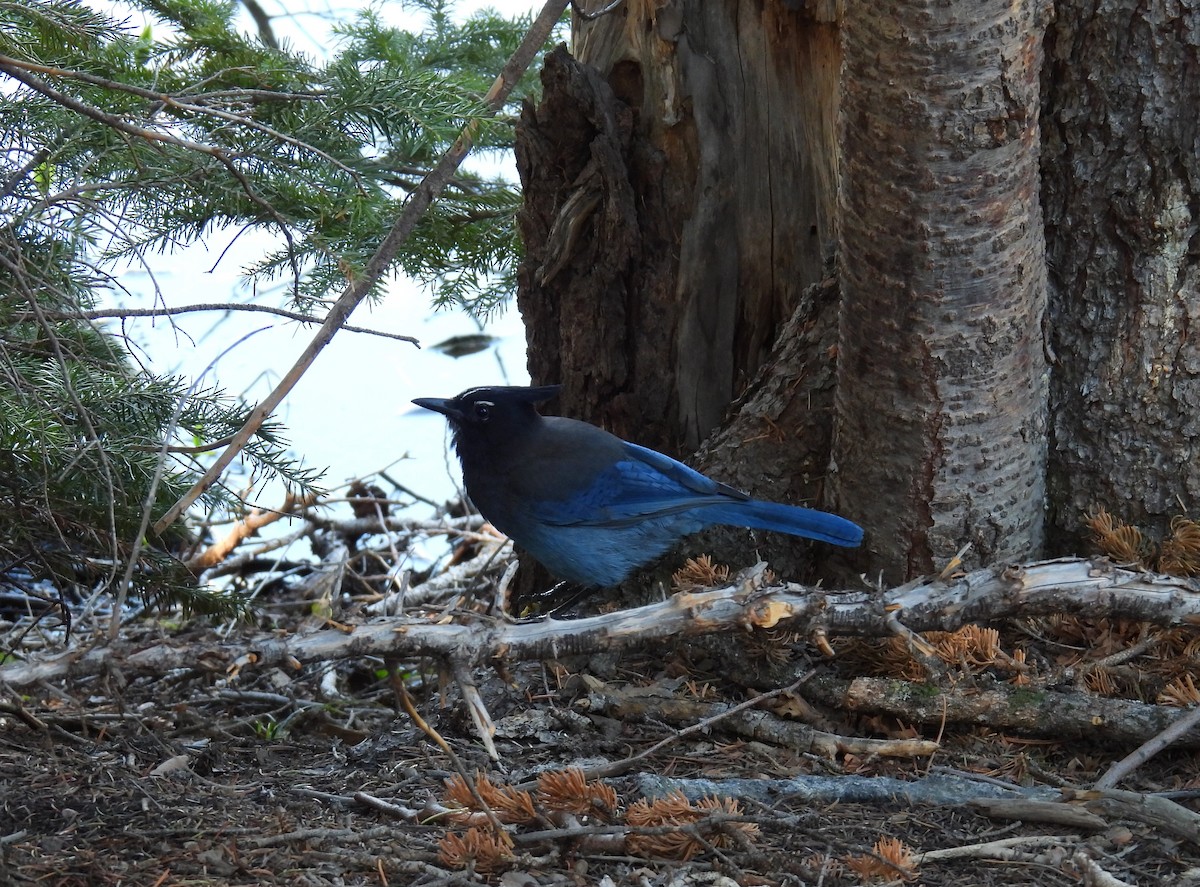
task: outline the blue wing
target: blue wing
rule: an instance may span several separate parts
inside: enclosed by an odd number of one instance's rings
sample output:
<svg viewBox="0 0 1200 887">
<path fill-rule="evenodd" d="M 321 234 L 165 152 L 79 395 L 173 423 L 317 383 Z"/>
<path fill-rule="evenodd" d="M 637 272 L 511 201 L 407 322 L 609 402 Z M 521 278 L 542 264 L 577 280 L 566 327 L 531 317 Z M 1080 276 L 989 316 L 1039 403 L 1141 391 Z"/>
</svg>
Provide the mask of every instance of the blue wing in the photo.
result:
<svg viewBox="0 0 1200 887">
<path fill-rule="evenodd" d="M 652 518 L 678 513 L 701 507 L 749 500 L 746 495 L 726 485 L 717 483 L 685 465 L 658 452 L 634 444 L 624 443 L 625 457 L 597 474 L 585 488 L 574 490 L 568 499 L 540 502 L 536 509 L 537 519 L 545 523 L 560 526 L 620 527 L 633 525 Z"/>
<path fill-rule="evenodd" d="M 624 443 L 625 457 L 595 475 L 585 487 L 574 490 L 568 499 L 539 502 L 533 515 L 545 525 L 565 527 L 617 528 L 638 526 L 655 519 L 690 512 L 688 516 L 670 524 L 669 531 L 679 536 L 716 523 L 783 532 L 852 547 L 861 544 L 862 528 L 839 516 L 805 508 L 755 500 L 733 488 L 717 482 L 660 453 L 632 444 Z"/>
</svg>

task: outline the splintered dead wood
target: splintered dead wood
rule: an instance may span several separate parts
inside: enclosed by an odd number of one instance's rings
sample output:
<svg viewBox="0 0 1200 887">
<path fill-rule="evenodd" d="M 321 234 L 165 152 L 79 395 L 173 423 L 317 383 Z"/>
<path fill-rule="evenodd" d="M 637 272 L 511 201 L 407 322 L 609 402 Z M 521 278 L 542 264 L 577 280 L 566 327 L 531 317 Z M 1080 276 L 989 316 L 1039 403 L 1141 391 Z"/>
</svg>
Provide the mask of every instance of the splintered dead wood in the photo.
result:
<svg viewBox="0 0 1200 887">
<path fill-rule="evenodd" d="M 523 661 L 616 650 L 675 637 L 692 637 L 728 631 L 772 628 L 785 623 L 789 630 L 805 634 L 858 637 L 893 637 L 898 620 L 910 631 L 954 631 L 968 624 L 1073 612 L 1093 619 L 1119 617 L 1165 625 L 1200 625 L 1200 581 L 1123 570 L 1102 559 L 1063 559 L 979 570 L 952 581 L 925 578 L 887 591 L 830 591 L 793 584 L 763 586 L 760 568 L 725 587 L 680 593 L 662 602 L 587 618 L 516 623 L 495 620 L 439 624 L 406 617 L 376 619 L 345 630 L 324 629 L 305 634 L 251 637 L 229 643 L 161 644 L 133 651 L 107 646 L 66 653 L 47 660 L 0 666 L 0 679 L 17 688 L 60 676 L 95 674 L 108 664 L 117 664 L 128 677 L 190 667 L 222 672 L 244 665 L 291 665 L 361 656 L 428 657 L 478 663 L 494 660 Z"/>
<path fill-rule="evenodd" d="M 117 665 L 127 675 L 156 674 L 183 667 L 225 671 L 248 665 L 293 665 L 356 656 L 431 657 L 469 663 L 530 660 L 614 650 L 672 638 L 785 626 L 792 631 L 818 636 L 881 637 L 896 635 L 898 621 L 910 632 L 953 631 L 967 624 L 1073 612 L 1093 618 L 1119 617 L 1167 625 L 1200 625 L 1200 582 L 1121 569 L 1104 560 L 1062 559 L 1031 564 L 979 570 L 952 581 L 924 579 L 886 591 L 830 591 L 793 584 L 763 586 L 763 570 L 757 568 L 726 587 L 680 593 L 662 602 L 588 618 L 517 623 L 494 620 L 440 624 L 413 618 L 382 618 L 344 630 L 329 629 L 287 636 L 259 636 L 228 643 L 162 644 L 138 650 L 104 647 L 66 653 L 47 660 L 0 667 L 0 679 L 15 688 L 66 675 L 95 674 L 107 665 Z"/>
</svg>

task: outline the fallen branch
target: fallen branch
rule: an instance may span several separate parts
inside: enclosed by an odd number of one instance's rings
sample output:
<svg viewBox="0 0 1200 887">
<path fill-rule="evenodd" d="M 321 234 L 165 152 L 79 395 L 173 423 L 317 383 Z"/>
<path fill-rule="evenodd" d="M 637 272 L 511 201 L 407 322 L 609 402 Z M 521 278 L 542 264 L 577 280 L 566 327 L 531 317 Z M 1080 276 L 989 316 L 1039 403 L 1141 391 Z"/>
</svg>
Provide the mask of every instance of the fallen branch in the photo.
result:
<svg viewBox="0 0 1200 887">
<path fill-rule="evenodd" d="M 1061 740 L 1101 736 L 1117 744 L 1141 743 L 1162 732 L 1180 717 L 1178 708 L 1096 695 L 1076 690 L 1055 690 L 1003 685 L 982 691 L 976 686 L 947 687 L 928 683 L 917 683 L 891 678 L 858 678 L 850 680 L 825 675 L 811 681 L 805 692 L 810 700 L 854 712 L 892 715 L 922 726 L 935 727 L 944 723 L 983 725 L 995 730 L 1013 730 L 1028 734 L 1053 736 Z M 1180 747 L 1200 747 L 1200 729 L 1193 728 L 1177 740 Z"/>
<path fill-rule="evenodd" d="M 162 644 L 131 652 L 113 646 L 71 652 L 48 660 L 0 666 L 0 679 L 15 688 L 66 675 L 97 674 L 114 658 L 125 675 L 158 674 L 207 662 L 210 669 L 226 668 L 248 654 L 260 666 L 295 662 L 306 663 L 361 656 L 438 657 L 474 664 L 500 659 L 523 661 L 622 649 L 643 644 L 726 631 L 749 631 L 786 624 L 794 631 L 870 637 L 892 636 L 889 613 L 899 607 L 903 623 L 914 631 L 952 631 L 966 624 L 1062 612 L 1083 612 L 1092 617 L 1124 617 L 1174 626 L 1200 623 L 1200 585 L 1196 581 L 1128 571 L 1103 560 L 1064 559 L 1027 565 L 979 570 L 952 582 L 921 580 L 881 594 L 871 591 L 832 591 L 793 584 L 762 587 L 763 564 L 725 588 L 680 593 L 664 601 L 637 608 L 570 621 L 553 619 L 515 624 L 502 621 L 438 624 L 407 618 L 389 618 L 358 625 L 350 632 L 327 630 L 287 637 L 266 635 L 234 643 Z"/>
<path fill-rule="evenodd" d="M 1072 861 L 1083 874 L 1084 884 L 1088 887 L 1137 887 L 1132 883 L 1118 879 L 1105 870 L 1083 850 L 1079 849 L 1074 855 Z"/>
<path fill-rule="evenodd" d="M 624 722 L 649 719 L 678 724 L 693 724 L 699 721 L 712 721 L 722 715 L 729 715 L 721 719 L 722 729 L 741 737 L 789 749 L 798 753 L 810 753 L 832 759 L 841 754 L 908 758 L 930 756 L 938 750 L 939 744 L 933 741 L 914 739 L 876 739 L 845 736 L 822 731 L 759 709 L 732 712 L 731 704 L 705 702 L 677 697 L 604 687 L 595 689 L 589 694 L 589 711 L 599 712 Z"/>
<path fill-rule="evenodd" d="M 1108 820 L 1082 807 L 1057 801 L 1029 799 L 993 798 L 976 798 L 969 801 L 971 807 L 989 818 L 1044 823 L 1086 830 L 1102 830 L 1108 828 L 1110 824 Z"/>
<path fill-rule="evenodd" d="M 936 775 L 904 780 L 892 777 L 875 775 L 801 776 L 771 780 L 745 778 L 717 779 L 667 777 L 652 773 L 642 773 L 637 778 L 638 791 L 648 797 L 663 797 L 678 791 L 692 801 L 707 796 L 729 797 L 775 806 L 783 799 L 816 808 L 837 804 L 937 805 L 941 806 L 964 805 L 983 799 L 1034 799 L 1046 801 L 1061 797 L 1059 791 L 1043 786 L 998 785 L 993 782 L 961 776 Z"/>
<path fill-rule="evenodd" d="M 961 859 L 986 859 L 1000 861 L 1031 859 L 1026 850 L 1039 847 L 1069 845 L 1078 840 L 1075 836 L 1065 835 L 1030 835 L 1019 837 L 1009 838 L 921 853 L 914 857 L 914 862 L 920 864 Z"/>
<path fill-rule="evenodd" d="M 309 494 L 302 496 L 289 492 L 282 507 L 278 510 L 270 510 L 252 509 L 246 516 L 235 522 L 230 531 L 221 539 L 187 561 L 188 568 L 197 575 L 207 569 L 216 565 L 227 558 L 243 541 L 255 535 L 263 528 L 311 505 L 317 498 L 315 494 Z"/>
<path fill-rule="evenodd" d="M 1169 833 L 1196 846 L 1200 846 L 1200 815 L 1165 797 L 1137 792 L 1112 789 L 1102 790 L 1081 790 L 1063 789 L 1064 800 L 1083 803 L 1087 809 L 1100 812 L 1114 818 L 1131 819 Z"/>
<path fill-rule="evenodd" d="M 1110 768 L 1093 786 L 1098 790 L 1111 789 L 1140 766 L 1162 751 L 1197 729 L 1200 724 L 1200 706 L 1189 711 L 1182 711 L 1174 715 L 1170 723 L 1158 734 L 1147 740 L 1132 753 L 1123 759 L 1114 763 Z"/>
</svg>

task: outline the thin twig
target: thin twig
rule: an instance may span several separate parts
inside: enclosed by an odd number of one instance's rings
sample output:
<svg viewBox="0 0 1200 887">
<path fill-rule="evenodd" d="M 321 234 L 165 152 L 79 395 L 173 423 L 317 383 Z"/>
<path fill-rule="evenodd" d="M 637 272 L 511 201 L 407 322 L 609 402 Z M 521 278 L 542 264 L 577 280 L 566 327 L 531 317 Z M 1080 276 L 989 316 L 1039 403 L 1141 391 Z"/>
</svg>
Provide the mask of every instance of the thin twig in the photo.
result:
<svg viewBox="0 0 1200 887">
<path fill-rule="evenodd" d="M 270 136 L 279 141 L 316 155 L 351 177 L 360 191 L 364 190 L 360 177 L 356 171 L 322 150 L 301 140 L 266 125 L 252 118 L 221 109 L 197 103 L 198 96 L 192 96 L 187 100 L 127 83 L 113 80 L 85 72 L 48 66 L 0 55 L 0 64 L 59 78 L 75 80 L 115 91 L 124 92 L 177 111 L 210 116 L 236 123 Z M 227 98 L 238 98 L 239 93 L 228 93 Z"/>
<path fill-rule="evenodd" d="M 142 548 L 147 540 L 146 536 L 159 486 L 166 469 L 168 442 L 164 438 L 143 503 L 137 532 L 131 544 L 131 549 L 115 597 L 112 615 L 108 629 L 108 639 L 110 643 L 115 643 L 119 635 L 122 612 Z M 177 426 L 191 391 L 176 400 L 168 427 L 173 428 Z"/>
<path fill-rule="evenodd" d="M 613 0 L 601 8 L 593 12 L 588 12 L 584 10 L 582 4 L 577 0 L 571 0 L 571 4 L 573 12 L 576 16 L 585 21 L 593 21 L 601 17 L 614 11 L 624 0 Z"/>
<path fill-rule="evenodd" d="M 449 663 L 451 672 L 459 688 L 473 724 L 488 755 L 494 761 L 500 761 L 499 755 L 492 738 L 495 732 L 494 724 L 469 668 L 461 661 L 452 659 Z"/>
<path fill-rule="evenodd" d="M 209 145 L 179 138 L 166 133 L 137 126 L 118 116 L 110 114 L 76 99 L 58 90 L 29 70 L 32 66 L 28 63 L 0 54 L 0 70 L 58 104 L 112 128 L 147 141 L 168 144 L 205 154 L 225 161 L 227 157 L 222 149 Z"/>
<path fill-rule="evenodd" d="M 287 244 L 289 261 L 295 282 L 293 288 L 298 296 L 300 272 L 296 258 L 293 235 L 285 220 L 269 202 L 259 195 L 244 173 L 235 164 L 234 157 L 221 148 L 180 138 L 159 130 L 154 130 L 135 125 L 121 117 L 107 113 L 56 89 L 43 79 L 33 74 L 31 70 L 43 70 L 50 73 L 59 73 L 59 69 L 48 68 L 0 54 L 0 70 L 62 106 L 95 120 L 120 132 L 154 143 L 168 144 L 210 156 L 223 165 L 241 186 L 246 196 L 277 224 Z M 165 96 L 155 96 L 160 101 Z M 127 91 L 134 88 L 125 85 Z"/>
<path fill-rule="evenodd" d="M 1102 790 L 1115 788 L 1117 784 L 1136 769 L 1160 752 L 1185 736 L 1200 723 L 1200 706 L 1189 711 L 1181 712 L 1180 716 L 1165 729 L 1138 747 L 1135 751 L 1113 764 L 1094 784 L 1095 789 Z"/>
<path fill-rule="evenodd" d="M 69 364 L 60 340 L 32 290 L 25 281 L 23 266 L 4 260 L 5 264 L 20 283 L 22 291 L 27 294 L 29 303 L 58 363 L 64 388 L 86 432 L 89 445 L 95 446 L 100 469 L 111 494 L 106 502 L 110 545 L 112 562 L 109 568 L 109 579 L 114 578 L 120 558 L 120 542 L 117 531 L 115 486 L 107 451 L 100 444 L 101 438 L 96 429 L 90 413 L 83 405 L 73 384 Z M 120 610 L 125 600 L 125 584 L 119 588 L 113 611 L 113 623 L 120 623 Z M 136 549 L 130 556 L 130 565 L 136 560 L 137 553 Z M 58 533 L 64 544 L 70 547 L 59 528 Z"/>
<path fill-rule="evenodd" d="M 708 731 L 717 723 L 737 713 L 756 706 L 766 701 L 795 691 L 816 673 L 815 669 L 807 672 L 788 686 L 763 693 L 736 705 L 713 716 L 697 722 L 667 737 L 650 747 L 630 757 L 585 771 L 589 779 L 619 775 L 627 771 L 640 761 L 644 760 L 664 748 L 694 733 Z"/>
<path fill-rule="evenodd" d="M 503 826 L 496 814 L 481 795 L 475 780 L 467 770 L 461 759 L 454 751 L 447 741 L 420 714 L 400 674 L 398 661 L 393 657 L 384 657 L 390 683 L 404 710 L 418 728 L 437 744 L 448 757 L 482 812 L 487 816 L 492 825 L 498 832 L 503 830 Z"/>
<path fill-rule="evenodd" d="M 129 308 L 96 309 L 73 312 L 47 312 L 46 316 L 52 319 L 76 319 L 91 320 L 140 317 L 163 317 L 189 313 L 213 311 L 232 311 L 266 313 L 307 324 L 320 323 L 320 319 L 302 313 L 265 305 L 233 303 L 199 303 L 172 307 L 139 309 Z M 420 347 L 419 340 L 414 337 L 380 331 L 346 324 L 341 328 L 346 331 L 360 333 L 407 342 Z"/>
</svg>

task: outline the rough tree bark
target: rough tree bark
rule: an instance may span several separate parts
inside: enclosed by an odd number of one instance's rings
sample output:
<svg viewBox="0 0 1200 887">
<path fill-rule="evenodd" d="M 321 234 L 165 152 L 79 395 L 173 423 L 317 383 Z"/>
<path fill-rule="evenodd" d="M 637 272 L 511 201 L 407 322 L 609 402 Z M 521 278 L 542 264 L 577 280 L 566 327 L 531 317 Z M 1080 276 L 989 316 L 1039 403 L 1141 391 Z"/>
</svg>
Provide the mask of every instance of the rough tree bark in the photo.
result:
<svg viewBox="0 0 1200 887">
<path fill-rule="evenodd" d="M 849 4 L 823 3 L 792 0 L 630 0 L 595 22 L 576 22 L 577 65 L 563 53 L 547 66 L 545 105 L 526 111 L 519 137 L 520 168 L 530 198 L 521 222 L 527 251 L 519 300 L 529 328 L 530 365 L 535 381 L 566 383 L 562 412 L 588 418 L 643 443 L 685 456 L 717 426 L 731 401 L 735 411 L 703 454 L 705 469 L 765 497 L 821 503 L 829 414 L 837 412 L 831 506 L 867 527 L 867 550 L 838 573 L 885 572 L 892 581 L 934 570 L 970 541 L 972 564 L 1035 556 L 1043 542 L 1047 499 L 1056 552 L 1079 548 L 1079 515 L 1096 504 L 1161 533 L 1178 511 L 1194 511 L 1200 487 L 1200 371 L 1197 183 L 1200 179 L 1200 12 L 1172 0 L 1059 0 L 1051 18 L 1049 0 Z M 799 295 L 821 277 L 822 244 L 836 229 L 843 303 L 838 348 L 828 348 L 821 313 Z M 837 351 L 837 396 L 831 408 L 829 379 Z M 841 99 L 836 78 L 843 50 L 847 59 Z M 1049 17 L 1048 58 L 1043 64 L 1042 35 Z"/>
<path fill-rule="evenodd" d="M 1052 438 L 1049 472 L 1051 540 L 1059 551 L 1077 546 L 1082 513 L 1100 505 L 1128 522 L 1165 535 L 1172 515 L 1195 511 L 1200 500 L 1200 303 L 1197 293 L 1200 234 L 1200 13 L 1195 4 L 1155 0 L 1062 0 L 1047 35 L 1043 119 L 1043 189 L 1049 259 L 1050 333 L 1055 363 L 1051 386 Z"/>
<path fill-rule="evenodd" d="M 969 541 L 972 564 L 1029 558 L 1039 552 L 1043 534 L 1046 394 L 1042 328 L 1045 294 L 1043 230 L 1038 199 L 1038 91 L 1043 3 L 988 0 L 939 4 L 904 1 L 848 4 L 843 24 L 844 70 L 841 116 L 840 261 L 842 296 L 832 484 L 838 509 L 869 528 L 858 569 L 895 581 L 935 571 Z"/>
<path fill-rule="evenodd" d="M 525 113 L 518 139 L 518 162 L 528 201 L 520 223 L 528 254 L 522 267 L 519 303 L 529 329 L 530 367 L 534 381 L 564 383 L 563 411 L 600 422 L 615 432 L 672 452 L 692 451 L 720 422 L 728 405 L 763 364 L 804 288 L 820 279 L 832 234 L 835 181 L 833 142 L 839 52 L 835 27 L 790 3 L 756 0 L 734 2 L 630 0 L 593 22 L 576 22 L 575 54 L 600 77 L 564 72 L 564 57 L 550 59 L 543 106 Z"/>
<path fill-rule="evenodd" d="M 714 476 L 768 499 L 820 505 L 831 427 L 836 291 L 829 284 L 836 187 L 834 129 L 840 55 L 833 5 L 751 1 L 658 3 L 631 0 L 594 22 L 576 21 L 575 47 L 580 63 L 559 51 L 546 60 L 543 103 L 525 111 L 518 129 L 517 158 L 527 198 L 519 221 L 526 250 L 518 299 L 527 327 L 530 372 L 535 381 L 564 383 L 560 412 L 589 419 L 629 439 L 685 458 L 731 413 L 696 464 Z M 692 545 L 741 566 L 764 555 L 789 576 L 812 576 L 812 548 L 773 534 L 761 534 L 748 546 L 746 533 L 714 531 Z M 530 591 L 538 579 L 526 575 L 520 586 Z"/>
</svg>

